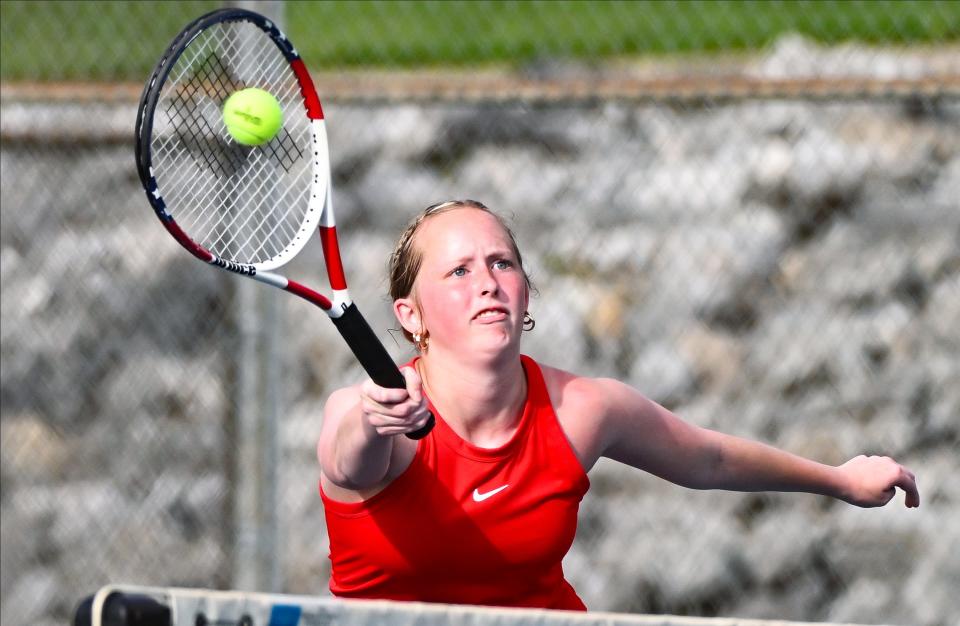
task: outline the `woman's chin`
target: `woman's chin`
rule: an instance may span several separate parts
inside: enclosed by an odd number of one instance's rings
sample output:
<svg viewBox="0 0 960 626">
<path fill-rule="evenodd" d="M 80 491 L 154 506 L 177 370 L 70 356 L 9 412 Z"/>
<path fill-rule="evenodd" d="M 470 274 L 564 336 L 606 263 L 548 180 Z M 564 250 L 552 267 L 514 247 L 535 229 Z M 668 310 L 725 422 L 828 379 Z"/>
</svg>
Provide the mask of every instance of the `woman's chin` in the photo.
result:
<svg viewBox="0 0 960 626">
<path fill-rule="evenodd" d="M 520 342 L 520 337 L 512 335 L 504 329 L 499 332 L 491 332 L 473 337 L 469 344 L 468 349 L 473 353 L 480 355 L 491 357 L 497 357 L 507 354 L 511 354 L 519 352 Z"/>
<path fill-rule="evenodd" d="M 456 341 L 444 342 L 444 348 L 440 348 L 435 336 L 431 338 L 431 346 L 436 352 L 445 351 L 455 355 L 459 359 L 467 359 L 476 358 L 483 362 L 502 360 L 506 356 L 513 356 L 519 354 L 521 337 L 519 332 L 513 334 L 510 328 L 503 325 L 490 325 L 479 328 L 471 328 L 470 332 L 459 336 Z"/>
</svg>

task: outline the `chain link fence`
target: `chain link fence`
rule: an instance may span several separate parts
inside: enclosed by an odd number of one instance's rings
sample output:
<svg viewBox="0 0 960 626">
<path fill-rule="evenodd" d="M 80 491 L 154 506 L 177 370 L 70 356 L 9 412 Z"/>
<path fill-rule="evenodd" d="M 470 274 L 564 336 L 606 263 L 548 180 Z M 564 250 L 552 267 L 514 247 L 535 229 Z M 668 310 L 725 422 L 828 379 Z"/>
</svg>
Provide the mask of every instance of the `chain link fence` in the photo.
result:
<svg viewBox="0 0 960 626">
<path fill-rule="evenodd" d="M 260 3 L 245 4 L 280 20 L 316 74 L 329 125 L 336 199 L 355 298 L 398 362 L 412 356 L 395 331 L 386 295 L 385 261 L 405 221 L 426 205 L 450 198 L 475 198 L 511 217 L 538 293 L 530 309 L 538 325 L 526 338 L 526 352 L 550 364 L 588 375 L 619 377 L 696 424 L 758 439 L 834 465 L 860 453 L 892 454 L 918 473 L 924 502 L 920 510 L 860 510 L 815 496 L 690 492 L 612 462 L 597 465 L 565 570 L 592 610 L 952 626 L 960 613 L 960 490 L 956 485 L 960 399 L 960 6 L 951 2 L 643 3 Z M 3 2 L 1 9 L 2 112 L 0 278 L 2 282 L 0 564 L 3 625 L 66 623 L 79 597 L 111 582 L 326 593 L 329 570 L 314 448 L 326 394 L 363 376 L 330 323 L 309 305 L 211 268 L 205 272 L 157 226 L 137 181 L 132 152 L 136 98 L 154 60 L 185 22 L 220 3 Z M 320 254 L 309 247 L 289 268 L 307 284 L 325 284 Z"/>
</svg>

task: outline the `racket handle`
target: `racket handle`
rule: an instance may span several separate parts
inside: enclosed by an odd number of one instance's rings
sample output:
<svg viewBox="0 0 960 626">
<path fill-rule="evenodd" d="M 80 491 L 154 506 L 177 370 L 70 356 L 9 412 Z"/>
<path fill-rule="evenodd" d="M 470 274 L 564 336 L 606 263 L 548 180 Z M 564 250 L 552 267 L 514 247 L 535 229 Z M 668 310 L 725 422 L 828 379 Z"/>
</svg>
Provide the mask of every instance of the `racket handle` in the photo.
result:
<svg viewBox="0 0 960 626">
<path fill-rule="evenodd" d="M 341 316 L 332 319 L 337 328 L 366 372 L 376 384 L 386 388 L 406 389 L 405 379 L 402 374 L 355 304 L 350 304 Z M 435 417 L 431 414 L 427 423 L 419 430 L 405 434 L 409 439 L 418 440 L 429 434 L 435 423 Z"/>
</svg>

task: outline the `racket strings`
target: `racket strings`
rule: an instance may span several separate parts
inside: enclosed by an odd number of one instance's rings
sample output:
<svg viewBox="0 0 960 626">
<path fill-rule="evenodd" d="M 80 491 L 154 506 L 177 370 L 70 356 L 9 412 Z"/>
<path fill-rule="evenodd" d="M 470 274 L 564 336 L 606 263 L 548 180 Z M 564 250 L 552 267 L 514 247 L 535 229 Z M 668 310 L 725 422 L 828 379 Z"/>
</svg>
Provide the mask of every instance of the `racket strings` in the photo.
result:
<svg viewBox="0 0 960 626">
<path fill-rule="evenodd" d="M 244 264 L 281 264 L 301 247 L 299 242 L 314 229 L 304 229 L 312 177 L 309 153 L 312 138 L 298 83 L 286 59 L 266 34 L 247 22 L 230 22 L 212 26 L 190 42 L 172 67 L 157 104 L 152 138 L 153 168 L 169 210 L 189 237 L 221 258 Z M 246 87 L 259 87 L 275 95 L 284 111 L 284 126 L 275 138 L 261 147 L 246 147 L 232 140 L 222 120 L 222 104 L 233 92 Z"/>
<path fill-rule="evenodd" d="M 206 166 L 219 176 L 227 176 L 239 170 L 247 159 L 242 146 L 235 144 L 213 149 L 205 145 L 217 134 L 209 117 L 204 115 L 201 105 L 203 93 L 218 101 L 223 101 L 232 93 L 242 88 L 238 80 L 233 77 L 218 55 L 210 54 L 206 58 L 194 59 L 188 67 L 196 67 L 193 77 L 177 77 L 177 83 L 181 88 L 177 96 L 167 100 L 167 112 L 189 154 L 197 161 L 198 166 Z"/>
<path fill-rule="evenodd" d="M 263 246 L 264 251 L 272 256 L 278 254 L 283 250 L 276 248 L 276 241 L 289 239 L 297 233 L 299 223 L 292 223 L 289 219 L 277 219 L 277 215 L 269 211 L 265 212 L 262 204 L 246 214 L 240 213 L 235 214 L 233 222 L 226 224 L 220 235 L 214 241 L 214 245 L 224 244 L 232 233 L 243 232 L 249 233 L 247 239 L 237 243 L 239 249 L 244 250 L 256 246 L 255 236 L 265 229 L 269 229 L 264 233 Z M 286 190 L 276 190 L 268 191 L 264 188 L 259 191 L 269 195 L 276 195 L 276 206 L 284 206 L 289 200 L 286 196 Z M 289 211 L 282 214 L 282 218 L 290 217 Z M 240 224 L 235 223 L 236 220 L 243 220 Z"/>
</svg>

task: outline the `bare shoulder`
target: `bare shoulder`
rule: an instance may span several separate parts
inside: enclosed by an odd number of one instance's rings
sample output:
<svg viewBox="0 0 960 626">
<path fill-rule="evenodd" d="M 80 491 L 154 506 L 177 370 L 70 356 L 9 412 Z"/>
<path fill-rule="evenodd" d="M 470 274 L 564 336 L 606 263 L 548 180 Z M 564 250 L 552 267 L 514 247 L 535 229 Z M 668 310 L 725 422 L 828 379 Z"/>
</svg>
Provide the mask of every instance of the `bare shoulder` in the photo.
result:
<svg viewBox="0 0 960 626">
<path fill-rule="evenodd" d="M 613 407 L 611 403 L 611 393 L 619 383 L 610 379 L 586 377 L 546 365 L 541 365 L 546 387 L 559 422 L 564 432 L 585 470 L 589 471 L 602 454 L 606 446 L 607 423 Z"/>
<path fill-rule="evenodd" d="M 604 380 L 582 376 L 554 367 L 541 364 L 541 368 L 550 398 L 557 412 L 571 410 L 584 410 L 590 414 L 603 409 L 604 401 Z"/>
<path fill-rule="evenodd" d="M 652 433 L 659 432 L 680 420 L 626 383 L 610 378 L 593 378 L 581 376 L 548 366 L 541 366 L 548 391 L 561 426 L 585 469 L 589 470 L 601 456 L 609 456 L 618 460 L 640 456 L 646 452 L 634 454 L 634 449 L 645 441 L 653 441 Z M 631 451 L 625 455 L 621 449 L 625 446 Z"/>
</svg>

